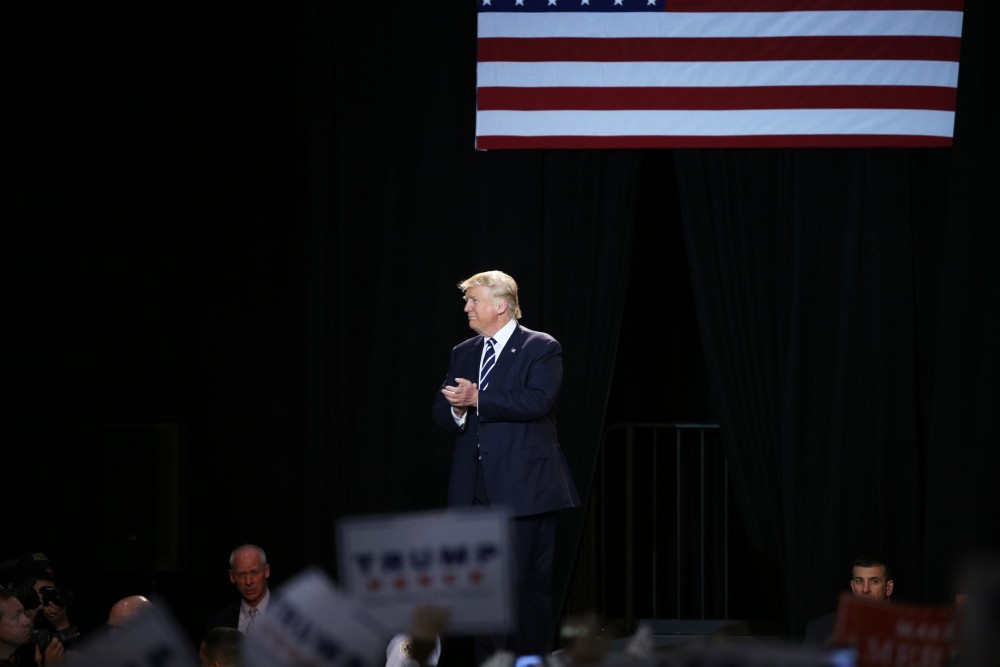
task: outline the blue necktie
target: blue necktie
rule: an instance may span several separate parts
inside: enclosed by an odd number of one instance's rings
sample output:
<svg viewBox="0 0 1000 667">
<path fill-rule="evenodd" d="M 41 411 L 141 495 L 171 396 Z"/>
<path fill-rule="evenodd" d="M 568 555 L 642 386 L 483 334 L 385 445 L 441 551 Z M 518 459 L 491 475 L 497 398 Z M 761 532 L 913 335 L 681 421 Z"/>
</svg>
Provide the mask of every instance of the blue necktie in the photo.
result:
<svg viewBox="0 0 1000 667">
<path fill-rule="evenodd" d="M 480 391 L 485 390 L 488 386 L 488 377 L 495 364 L 496 359 L 494 346 L 495 340 L 491 338 L 486 341 L 486 348 L 481 367 L 479 386 Z"/>
</svg>

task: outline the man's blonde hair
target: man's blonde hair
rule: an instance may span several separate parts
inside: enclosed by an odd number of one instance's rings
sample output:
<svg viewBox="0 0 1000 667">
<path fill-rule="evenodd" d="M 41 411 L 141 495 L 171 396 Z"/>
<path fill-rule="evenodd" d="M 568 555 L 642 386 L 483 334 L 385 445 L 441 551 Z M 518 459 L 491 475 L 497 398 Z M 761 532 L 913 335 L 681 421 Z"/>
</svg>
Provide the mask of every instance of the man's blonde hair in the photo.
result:
<svg viewBox="0 0 1000 667">
<path fill-rule="evenodd" d="M 516 281 L 510 275 L 498 270 L 493 270 L 479 273 L 464 280 L 458 284 L 459 289 L 464 293 L 473 286 L 483 286 L 487 288 L 494 303 L 501 301 L 506 301 L 512 319 L 518 320 L 523 316 L 518 301 L 518 287 Z"/>
</svg>

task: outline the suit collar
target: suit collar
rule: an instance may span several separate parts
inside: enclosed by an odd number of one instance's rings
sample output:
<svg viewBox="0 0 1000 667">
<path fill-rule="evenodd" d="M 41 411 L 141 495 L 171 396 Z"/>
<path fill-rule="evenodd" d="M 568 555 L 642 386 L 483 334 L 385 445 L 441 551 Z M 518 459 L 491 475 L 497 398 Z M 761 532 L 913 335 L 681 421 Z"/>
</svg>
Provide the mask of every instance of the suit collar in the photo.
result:
<svg viewBox="0 0 1000 667">
<path fill-rule="evenodd" d="M 495 333 L 492 337 L 496 342 L 496 346 L 499 352 L 504 350 L 515 333 L 520 328 L 516 320 L 511 320 Z M 481 341 L 480 350 L 485 344 L 485 340 L 490 336 L 483 336 Z"/>
</svg>

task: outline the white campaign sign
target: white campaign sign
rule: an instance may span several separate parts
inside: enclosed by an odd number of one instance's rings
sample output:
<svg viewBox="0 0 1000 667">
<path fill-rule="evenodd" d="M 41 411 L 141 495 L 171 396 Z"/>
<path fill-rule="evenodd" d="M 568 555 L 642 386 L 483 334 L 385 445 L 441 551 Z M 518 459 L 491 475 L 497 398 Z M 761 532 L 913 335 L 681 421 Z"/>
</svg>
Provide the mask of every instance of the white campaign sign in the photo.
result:
<svg viewBox="0 0 1000 667">
<path fill-rule="evenodd" d="M 338 523 L 340 580 L 346 591 L 369 608 L 395 631 L 407 630 L 414 606 L 432 604 L 449 609 L 448 635 L 508 632 L 514 625 L 509 515 L 506 511 L 484 510 L 479 511 L 445 511 L 344 519 Z"/>
<path fill-rule="evenodd" d="M 84 642 L 78 652 L 66 663 L 74 667 L 197 667 L 200 662 L 189 640 L 180 629 L 162 601 L 154 599 L 152 607 L 112 633 Z"/>
<path fill-rule="evenodd" d="M 392 635 L 371 613 L 338 591 L 326 575 L 317 568 L 309 568 L 276 591 L 264 615 L 256 622 L 254 632 L 245 638 L 240 667 L 372 667 L 385 663 L 385 648 Z"/>
</svg>

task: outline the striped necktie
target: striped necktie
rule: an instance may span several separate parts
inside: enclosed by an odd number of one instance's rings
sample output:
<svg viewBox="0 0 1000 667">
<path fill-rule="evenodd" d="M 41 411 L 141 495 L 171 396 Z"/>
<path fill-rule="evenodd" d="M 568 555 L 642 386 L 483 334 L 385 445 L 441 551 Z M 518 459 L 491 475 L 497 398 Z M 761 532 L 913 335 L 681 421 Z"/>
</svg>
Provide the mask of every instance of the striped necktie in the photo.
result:
<svg viewBox="0 0 1000 667">
<path fill-rule="evenodd" d="M 486 348 L 481 367 L 479 386 L 480 391 L 487 389 L 489 382 L 489 375 L 495 364 L 496 358 L 494 345 L 496 341 L 492 337 L 486 340 Z"/>
</svg>

